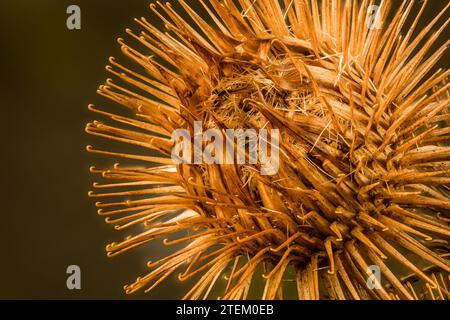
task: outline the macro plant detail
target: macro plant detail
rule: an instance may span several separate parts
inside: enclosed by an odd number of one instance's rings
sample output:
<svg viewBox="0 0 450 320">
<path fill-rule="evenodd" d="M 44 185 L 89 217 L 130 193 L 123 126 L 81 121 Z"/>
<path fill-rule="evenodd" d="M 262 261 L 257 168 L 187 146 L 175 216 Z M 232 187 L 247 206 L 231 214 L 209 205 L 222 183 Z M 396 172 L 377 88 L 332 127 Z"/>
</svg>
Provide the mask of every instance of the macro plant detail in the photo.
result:
<svg viewBox="0 0 450 320">
<path fill-rule="evenodd" d="M 104 122 L 94 121 L 85 128 L 89 134 L 135 146 L 136 154 L 87 147 L 88 151 L 134 163 L 102 169 L 91 167 L 91 172 L 100 176 L 105 182 L 95 184 L 89 195 L 97 200 L 98 213 L 118 230 L 140 227 L 140 231 L 106 247 L 108 256 L 114 256 L 161 238 L 167 246 L 176 245 L 177 249 L 158 260 L 148 262 L 149 272 L 125 288 L 126 293 L 152 289 L 174 274 L 182 281 L 197 279 L 184 299 L 244 299 L 251 295 L 256 282 L 263 281 L 262 299 L 285 298 L 287 282 L 294 283 L 298 299 L 449 299 L 450 113 L 449 71 L 435 68 L 447 49 L 449 41 L 435 51 L 430 50 L 447 26 L 448 5 L 421 31 L 417 27 L 428 1 L 422 1 L 419 15 L 410 17 L 415 1 L 404 1 L 396 8 L 391 1 L 382 1 L 379 11 L 381 28 L 367 28 L 367 9 L 374 1 L 318 0 L 222 0 L 198 1 L 199 11 L 186 1 L 179 0 L 173 4 L 151 4 L 150 8 L 166 27 L 160 29 L 145 18 L 135 19 L 142 32 L 126 31 L 137 45 L 131 46 L 119 39 L 123 54 L 135 64 L 135 68 L 123 66 L 112 57 L 107 68 L 119 82 L 109 79 L 97 92 L 125 108 L 121 115 L 90 105 L 89 109 L 104 118 Z M 279 169 L 275 175 L 261 175 L 259 164 L 174 164 L 171 158 L 173 145 L 172 132 L 181 128 L 194 135 L 194 124 L 198 120 L 207 129 L 279 130 Z M 372 265 L 378 266 L 382 277 L 375 290 L 366 287 Z"/>
</svg>

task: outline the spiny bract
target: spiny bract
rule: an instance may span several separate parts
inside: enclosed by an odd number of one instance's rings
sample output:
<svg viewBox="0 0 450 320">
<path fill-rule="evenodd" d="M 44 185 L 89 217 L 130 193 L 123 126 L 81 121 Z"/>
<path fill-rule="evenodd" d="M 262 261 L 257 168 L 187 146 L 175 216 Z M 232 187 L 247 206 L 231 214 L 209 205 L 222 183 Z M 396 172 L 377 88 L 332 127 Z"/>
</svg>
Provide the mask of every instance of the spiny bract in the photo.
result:
<svg viewBox="0 0 450 320">
<path fill-rule="evenodd" d="M 183 0 L 173 4 L 152 4 L 150 8 L 166 26 L 164 31 L 143 18 L 136 20 L 143 31 L 138 34 L 126 30 L 143 48 L 139 51 L 119 40 L 124 54 L 139 66 L 136 72 L 111 59 L 108 68 L 125 86 L 109 81 L 98 90 L 100 94 L 129 109 L 132 115 L 112 114 L 90 105 L 90 110 L 108 118 L 114 125 L 95 121 L 87 125 L 87 133 L 140 147 L 142 152 L 133 154 L 100 150 L 87 146 L 90 152 L 132 160 L 142 165 L 123 166 L 118 164 L 108 169 L 90 169 L 111 183 L 95 184 L 90 196 L 113 199 L 97 203 L 98 213 L 119 230 L 139 225 L 143 231 L 107 247 L 108 256 L 113 256 L 160 238 L 167 244 L 185 245 L 161 259 L 148 264 L 151 272 L 124 288 L 128 294 L 143 288 L 150 290 L 174 273 L 183 281 L 194 277 L 198 279 L 183 298 L 192 299 L 214 297 L 225 299 L 244 299 L 255 292 L 253 284 L 264 281 L 263 299 L 285 298 L 287 283 L 297 284 L 298 299 L 448 299 L 449 293 L 450 129 L 449 86 L 446 81 L 450 71 L 434 68 L 449 44 L 431 53 L 431 48 L 447 25 L 447 7 L 422 30 L 415 30 L 428 1 L 423 1 L 418 16 L 410 16 L 415 1 L 404 1 L 396 8 L 391 1 L 383 1 L 378 10 L 380 26 L 371 26 L 368 10 L 374 1 L 260 0 L 212 0 L 195 2 L 195 11 Z M 257 164 L 173 164 L 170 155 L 175 142 L 170 139 L 174 130 L 183 128 L 192 133 L 194 121 L 201 121 L 205 128 L 280 129 L 279 172 L 271 176 L 261 175 Z M 381 284 L 372 275 L 371 265 L 381 270 Z"/>
</svg>

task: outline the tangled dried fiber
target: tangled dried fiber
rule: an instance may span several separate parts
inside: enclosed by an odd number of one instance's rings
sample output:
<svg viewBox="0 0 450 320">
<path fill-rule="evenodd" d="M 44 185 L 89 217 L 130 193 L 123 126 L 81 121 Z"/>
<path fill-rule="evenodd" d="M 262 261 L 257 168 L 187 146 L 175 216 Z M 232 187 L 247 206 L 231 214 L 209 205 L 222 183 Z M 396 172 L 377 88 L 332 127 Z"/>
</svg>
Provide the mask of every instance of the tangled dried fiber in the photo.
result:
<svg viewBox="0 0 450 320">
<path fill-rule="evenodd" d="M 87 133 L 135 146 L 136 153 L 112 152 L 88 146 L 90 152 L 123 159 L 127 164 L 104 169 L 90 168 L 108 182 L 95 184 L 90 196 L 103 199 L 97 203 L 98 213 L 118 230 L 139 226 L 137 233 L 107 246 L 108 256 L 114 256 L 157 239 L 163 239 L 166 245 L 177 245 L 177 249 L 158 260 L 148 263 L 149 273 L 124 288 L 127 293 L 152 289 L 170 276 L 178 274 L 179 280 L 198 279 L 183 298 L 198 299 L 217 297 L 224 299 L 245 299 L 253 294 L 255 282 L 265 281 L 260 299 L 280 299 L 286 296 L 287 283 L 296 284 L 298 299 L 449 299 L 450 121 L 449 71 L 435 68 L 448 46 L 448 41 L 437 50 L 430 50 L 448 25 L 448 5 L 422 30 L 416 30 L 427 1 L 423 1 L 418 16 L 410 16 L 415 1 L 404 1 L 395 8 L 392 1 L 382 1 L 379 11 L 381 28 L 368 28 L 367 8 L 375 1 L 318 0 L 199 0 L 194 6 L 180 0 L 175 4 L 151 4 L 150 8 L 166 27 L 158 28 L 144 18 L 136 20 L 143 32 L 126 31 L 143 49 L 137 50 L 119 39 L 123 54 L 139 66 L 134 71 L 111 58 L 107 68 L 122 84 L 108 80 L 97 92 L 129 110 L 121 115 L 104 111 L 91 105 L 89 109 L 105 118 L 105 122 L 94 121 L 86 126 Z M 192 131 L 194 121 L 201 121 L 205 128 L 280 129 L 279 170 L 276 175 L 261 175 L 256 164 L 174 164 L 170 157 L 175 142 L 170 138 L 173 131 L 182 128 Z M 381 272 L 381 280 L 372 277 L 370 266 L 377 266 Z M 374 280 L 375 289 L 367 287 L 367 278 Z"/>
</svg>

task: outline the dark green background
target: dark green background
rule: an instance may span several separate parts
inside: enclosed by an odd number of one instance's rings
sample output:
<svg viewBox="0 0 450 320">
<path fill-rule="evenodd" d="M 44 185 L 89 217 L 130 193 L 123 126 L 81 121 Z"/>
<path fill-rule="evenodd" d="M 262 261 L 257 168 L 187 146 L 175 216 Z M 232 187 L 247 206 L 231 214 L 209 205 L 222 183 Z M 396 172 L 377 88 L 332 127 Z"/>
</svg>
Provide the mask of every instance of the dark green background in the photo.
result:
<svg viewBox="0 0 450 320">
<path fill-rule="evenodd" d="M 88 172 L 89 164 L 109 164 L 104 160 L 87 155 L 83 147 L 93 140 L 84 133 L 84 126 L 92 117 L 86 107 L 88 103 L 104 102 L 95 93 L 97 86 L 109 76 L 104 69 L 110 54 L 120 58 L 119 48 L 115 40 L 119 36 L 123 36 L 125 27 L 135 25 L 131 18 L 149 15 L 148 0 L 80 0 L 76 1 L 56 0 L 2 0 L 0 6 L 0 102 L 1 114 L 0 137 L 2 141 L 1 161 L 0 252 L 0 299 L 22 298 L 60 299 L 83 298 L 89 299 L 130 298 L 180 298 L 182 287 L 175 281 L 166 283 L 150 295 L 137 294 L 130 297 L 123 294 L 122 286 L 146 272 L 145 263 L 150 255 L 160 249 L 160 244 L 155 244 L 113 259 L 106 258 L 104 248 L 107 243 L 123 237 L 97 216 L 92 201 L 86 197 L 93 179 Z M 82 268 L 82 291 L 69 291 L 66 287 L 66 267 L 73 263 Z M 70 32 L 66 27 L 66 8 L 71 4 L 80 5 L 82 12 L 82 30 Z M 431 0 L 426 13 L 427 18 L 433 17 L 448 2 L 444 0 Z M 448 67 L 448 54 L 441 65 Z M 444 38 L 448 40 L 448 30 Z"/>
</svg>

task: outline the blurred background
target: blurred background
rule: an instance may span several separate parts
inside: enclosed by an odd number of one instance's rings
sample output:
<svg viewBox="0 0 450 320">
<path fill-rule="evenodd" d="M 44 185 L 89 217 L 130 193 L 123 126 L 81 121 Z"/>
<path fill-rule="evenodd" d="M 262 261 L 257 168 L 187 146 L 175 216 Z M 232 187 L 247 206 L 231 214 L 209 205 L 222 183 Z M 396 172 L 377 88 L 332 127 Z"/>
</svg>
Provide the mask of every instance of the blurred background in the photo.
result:
<svg viewBox="0 0 450 320">
<path fill-rule="evenodd" d="M 138 31 L 132 18 L 144 16 L 154 20 L 148 8 L 149 0 L 71 0 L 2 0 L 0 6 L 0 95 L 2 148 L 1 152 L 0 271 L 0 299 L 176 299 L 181 297 L 186 287 L 173 279 L 149 294 L 124 295 L 122 287 L 147 271 L 145 264 L 154 255 L 158 255 L 162 244 L 154 243 L 112 259 L 107 258 L 104 249 L 107 243 L 124 238 L 98 217 L 92 200 L 86 196 L 94 179 L 87 170 L 94 163 L 100 167 L 110 165 L 113 161 L 87 154 L 85 145 L 92 143 L 93 138 L 84 134 L 84 125 L 94 117 L 86 110 L 89 103 L 105 105 L 105 101 L 96 95 L 96 89 L 109 76 L 104 68 L 110 55 L 115 56 L 124 61 L 115 38 L 125 35 L 125 28 L 130 26 Z M 68 30 L 66 26 L 66 8 L 73 3 L 81 7 L 82 30 Z M 80 265 L 82 289 L 69 291 L 66 286 L 66 268 L 70 265 Z M 432 0 L 426 11 L 422 26 L 427 24 L 448 2 L 443 0 Z M 448 53 L 440 66 L 448 67 L 449 57 Z M 448 29 L 441 43 L 449 38 Z M 395 7 L 401 1 L 393 1 Z"/>
</svg>

